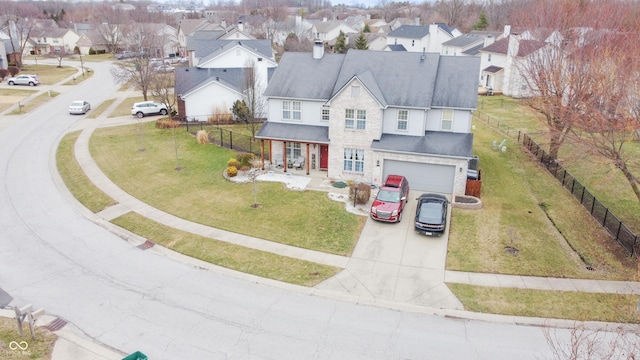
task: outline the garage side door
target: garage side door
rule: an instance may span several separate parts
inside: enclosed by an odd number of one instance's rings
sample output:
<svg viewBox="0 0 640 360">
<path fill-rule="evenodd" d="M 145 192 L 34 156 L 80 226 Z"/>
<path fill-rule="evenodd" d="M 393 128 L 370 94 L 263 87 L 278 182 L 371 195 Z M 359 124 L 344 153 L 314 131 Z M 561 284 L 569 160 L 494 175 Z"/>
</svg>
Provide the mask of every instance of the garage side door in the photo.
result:
<svg viewBox="0 0 640 360">
<path fill-rule="evenodd" d="M 410 189 L 428 192 L 435 192 L 449 194 L 453 193 L 454 180 L 455 176 L 455 166 L 442 165 L 407 162 L 392 160 L 384 160 L 384 178 L 390 174 L 404 175 L 409 181 Z"/>
</svg>

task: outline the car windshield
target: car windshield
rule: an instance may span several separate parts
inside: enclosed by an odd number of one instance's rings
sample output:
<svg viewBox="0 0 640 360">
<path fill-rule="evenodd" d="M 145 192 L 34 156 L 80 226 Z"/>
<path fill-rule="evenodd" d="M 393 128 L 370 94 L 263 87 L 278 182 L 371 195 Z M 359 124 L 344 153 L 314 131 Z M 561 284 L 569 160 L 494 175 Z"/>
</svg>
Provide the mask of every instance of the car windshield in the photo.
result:
<svg viewBox="0 0 640 360">
<path fill-rule="evenodd" d="M 428 202 L 421 204 L 420 209 L 419 217 L 418 221 L 425 223 L 434 223 L 439 224 L 442 220 L 442 205 L 438 203 Z"/>
<path fill-rule="evenodd" d="M 83 102 L 81 101 L 75 101 L 71 103 L 71 106 L 82 106 L 83 104 Z"/>
<path fill-rule="evenodd" d="M 388 202 L 396 203 L 400 201 L 400 192 L 394 191 L 390 191 L 382 189 L 378 192 L 377 198 L 378 200 Z"/>
</svg>

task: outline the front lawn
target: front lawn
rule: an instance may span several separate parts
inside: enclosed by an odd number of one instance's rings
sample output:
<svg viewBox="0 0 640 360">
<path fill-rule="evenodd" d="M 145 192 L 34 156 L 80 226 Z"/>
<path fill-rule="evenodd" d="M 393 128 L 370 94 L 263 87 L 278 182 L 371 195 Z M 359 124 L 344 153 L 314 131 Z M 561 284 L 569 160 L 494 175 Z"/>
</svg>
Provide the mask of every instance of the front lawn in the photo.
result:
<svg viewBox="0 0 640 360">
<path fill-rule="evenodd" d="M 212 145 L 200 145 L 184 129 L 164 130 L 155 129 L 155 123 L 144 123 L 142 138 L 137 125 L 98 129 L 94 134 L 90 143 L 91 153 L 100 168 L 121 188 L 146 203 L 188 220 L 226 230 L 294 246 L 342 255 L 349 255 L 353 249 L 366 219 L 346 211 L 343 203 L 330 200 L 325 192 L 288 190 L 280 183 L 257 182 L 257 201 L 261 206 L 256 209 L 251 206 L 254 202 L 254 188 L 252 184 L 239 184 L 227 181 L 222 175 L 228 160 L 236 156 L 235 152 Z"/>
</svg>

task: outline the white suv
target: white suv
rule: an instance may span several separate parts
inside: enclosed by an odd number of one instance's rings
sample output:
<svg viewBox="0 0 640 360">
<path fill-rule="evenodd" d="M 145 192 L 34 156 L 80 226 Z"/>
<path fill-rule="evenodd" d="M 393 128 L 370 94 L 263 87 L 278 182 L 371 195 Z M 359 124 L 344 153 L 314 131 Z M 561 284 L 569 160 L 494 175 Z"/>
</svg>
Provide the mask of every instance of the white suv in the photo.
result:
<svg viewBox="0 0 640 360">
<path fill-rule="evenodd" d="M 164 104 L 152 101 L 146 101 L 142 102 L 134 103 L 131 109 L 131 114 L 136 117 L 141 118 L 148 115 L 154 115 L 158 114 L 165 115 L 168 113 L 167 108 Z"/>
<path fill-rule="evenodd" d="M 15 77 L 12 77 L 7 79 L 7 83 L 10 85 L 24 85 L 35 86 L 39 84 L 40 82 L 39 78 L 35 75 L 27 74 L 22 74 L 24 75 L 19 75 Z"/>
</svg>

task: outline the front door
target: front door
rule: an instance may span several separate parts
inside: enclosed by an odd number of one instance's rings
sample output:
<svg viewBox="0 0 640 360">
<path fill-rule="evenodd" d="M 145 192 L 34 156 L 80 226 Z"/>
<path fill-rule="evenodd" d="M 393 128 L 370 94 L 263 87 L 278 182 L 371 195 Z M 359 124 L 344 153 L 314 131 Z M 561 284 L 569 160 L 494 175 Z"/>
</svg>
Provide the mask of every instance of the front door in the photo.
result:
<svg viewBox="0 0 640 360">
<path fill-rule="evenodd" d="M 328 145 L 320 145 L 320 166 L 319 168 L 324 170 L 328 169 Z"/>
</svg>

